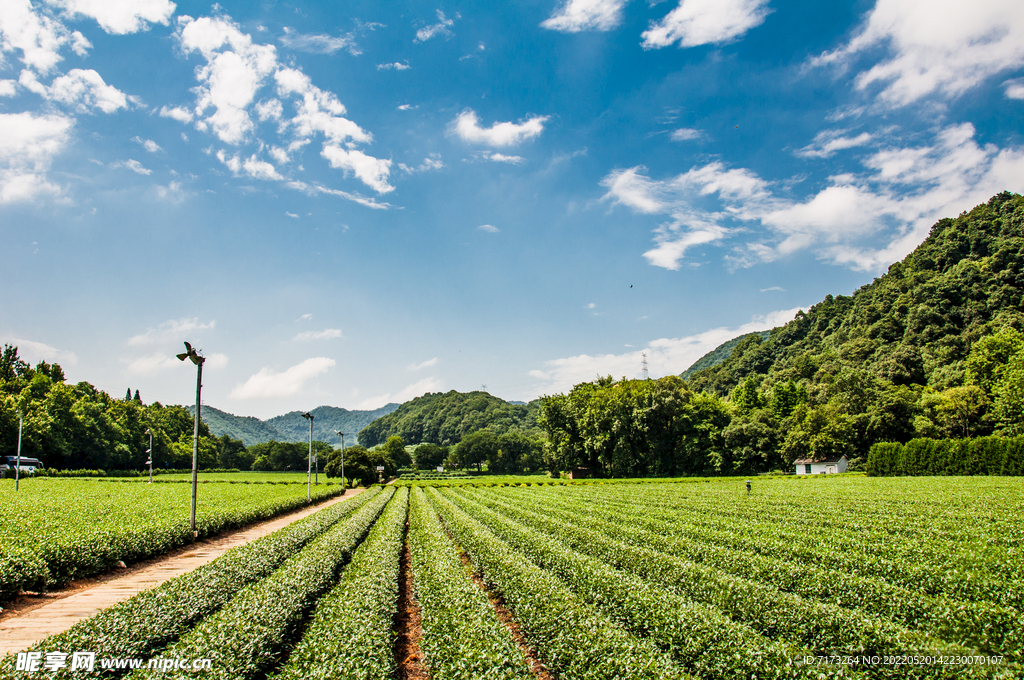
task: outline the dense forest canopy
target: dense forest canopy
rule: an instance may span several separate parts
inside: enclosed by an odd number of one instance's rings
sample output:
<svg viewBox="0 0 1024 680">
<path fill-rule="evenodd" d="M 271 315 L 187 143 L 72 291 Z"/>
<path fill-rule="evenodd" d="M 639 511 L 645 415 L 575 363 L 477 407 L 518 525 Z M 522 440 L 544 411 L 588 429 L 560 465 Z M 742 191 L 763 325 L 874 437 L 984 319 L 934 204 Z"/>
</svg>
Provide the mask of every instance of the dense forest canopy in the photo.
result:
<svg viewBox="0 0 1024 680">
<path fill-rule="evenodd" d="M 203 406 L 202 419 L 217 436 L 227 435 L 242 441 L 248 446 L 272 441 L 283 442 L 306 442 L 309 435 L 309 422 L 302 417 L 301 411 L 293 411 L 264 421 L 253 417 L 237 416 L 209 406 Z M 345 434 L 346 442 L 350 444 L 355 442 L 359 431 L 374 420 L 395 410 L 399 405 L 392 403 L 374 410 L 351 410 L 329 406 L 320 406 L 310 412 L 314 415 L 313 439 L 332 442 L 340 446 L 340 438 L 335 434 L 338 430 Z M 191 405 L 188 411 L 193 412 Z"/>
<path fill-rule="evenodd" d="M 553 469 L 585 464 L 615 474 L 663 474 L 747 472 L 789 467 L 795 459 L 846 455 L 852 459 L 862 458 L 874 442 L 906 442 L 915 437 L 955 438 L 1024 433 L 1024 223 L 1024 197 L 1005 192 L 957 217 L 936 222 L 924 243 L 885 274 L 848 296 L 830 296 L 764 338 L 755 333 L 739 339 L 726 360 L 692 372 L 687 382 L 672 377 L 653 382 L 602 380 L 577 386 L 569 394 L 545 397 L 541 422 L 549 437 L 545 459 Z"/>
<path fill-rule="evenodd" d="M 526 434 L 538 434 L 537 418 L 540 402 L 535 401 L 524 406 L 511 404 L 485 392 L 477 391 L 466 393 L 451 391 L 445 393 L 429 393 L 405 403 L 391 413 L 372 422 L 359 433 L 359 443 L 369 448 L 385 442 L 390 436 L 400 436 L 408 444 L 427 442 L 446 446 L 458 444 L 467 434 L 486 429 L 498 435 L 510 432 L 520 432 Z"/>
</svg>

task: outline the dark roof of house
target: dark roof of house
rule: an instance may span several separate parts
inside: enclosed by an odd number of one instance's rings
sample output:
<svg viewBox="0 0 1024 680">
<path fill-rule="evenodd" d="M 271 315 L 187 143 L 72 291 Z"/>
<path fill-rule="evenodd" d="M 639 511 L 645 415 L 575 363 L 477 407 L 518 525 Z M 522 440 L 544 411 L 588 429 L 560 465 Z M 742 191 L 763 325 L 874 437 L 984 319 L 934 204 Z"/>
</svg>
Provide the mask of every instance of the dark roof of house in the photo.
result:
<svg viewBox="0 0 1024 680">
<path fill-rule="evenodd" d="M 815 464 L 822 464 L 837 463 L 846 457 L 845 454 L 838 457 L 832 457 L 821 459 L 799 459 L 794 461 L 794 465 Z"/>
</svg>

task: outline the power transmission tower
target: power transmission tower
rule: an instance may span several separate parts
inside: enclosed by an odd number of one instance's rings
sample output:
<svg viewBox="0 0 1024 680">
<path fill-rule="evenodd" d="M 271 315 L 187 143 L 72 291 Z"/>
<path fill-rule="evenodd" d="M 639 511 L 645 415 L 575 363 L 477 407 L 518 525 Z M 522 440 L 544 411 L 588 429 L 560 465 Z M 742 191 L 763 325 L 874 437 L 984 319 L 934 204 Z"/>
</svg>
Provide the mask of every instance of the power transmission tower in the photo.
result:
<svg viewBox="0 0 1024 680">
<path fill-rule="evenodd" d="M 642 352 L 642 361 L 641 380 L 649 380 L 648 364 L 646 354 L 646 352 Z"/>
</svg>

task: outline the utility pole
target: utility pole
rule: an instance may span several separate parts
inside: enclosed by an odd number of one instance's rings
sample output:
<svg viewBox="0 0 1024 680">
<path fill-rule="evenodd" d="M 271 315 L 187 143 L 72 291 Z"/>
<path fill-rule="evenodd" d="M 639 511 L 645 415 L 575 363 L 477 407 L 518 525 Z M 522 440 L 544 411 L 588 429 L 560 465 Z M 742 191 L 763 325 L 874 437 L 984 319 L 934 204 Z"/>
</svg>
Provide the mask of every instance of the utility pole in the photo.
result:
<svg viewBox="0 0 1024 680">
<path fill-rule="evenodd" d="M 19 410 L 19 427 L 16 464 L 15 483 L 15 491 L 17 492 L 19 488 L 22 438 L 23 420 L 23 413 Z"/>
<path fill-rule="evenodd" d="M 309 421 L 309 441 L 308 458 L 307 481 L 307 503 L 311 503 L 311 484 L 312 462 L 312 433 L 314 417 L 311 412 L 306 412 L 301 415 Z"/>
<path fill-rule="evenodd" d="M 344 452 L 345 448 L 344 441 L 344 433 L 341 431 L 335 431 L 336 434 L 340 436 L 341 440 L 341 471 L 343 482 L 343 494 L 347 488 L 347 481 L 345 477 L 344 468 Z"/>
<path fill-rule="evenodd" d="M 179 360 L 190 359 L 197 367 L 196 401 L 194 419 L 193 453 L 192 466 L 191 515 L 191 527 L 193 539 L 197 538 L 196 518 L 197 496 L 198 443 L 201 418 L 201 402 L 202 368 L 205 360 L 189 343 L 185 341 L 186 352 L 176 355 Z"/>
</svg>

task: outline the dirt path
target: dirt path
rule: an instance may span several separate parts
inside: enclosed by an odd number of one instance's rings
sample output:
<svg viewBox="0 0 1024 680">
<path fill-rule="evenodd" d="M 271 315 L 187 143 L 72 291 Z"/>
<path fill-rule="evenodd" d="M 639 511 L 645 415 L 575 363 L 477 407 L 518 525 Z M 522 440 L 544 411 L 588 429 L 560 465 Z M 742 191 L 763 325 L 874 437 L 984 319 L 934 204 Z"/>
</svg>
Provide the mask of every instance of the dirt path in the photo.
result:
<svg viewBox="0 0 1024 680">
<path fill-rule="evenodd" d="M 176 549 L 165 555 L 141 562 L 129 568 L 99 577 L 73 582 L 65 589 L 40 595 L 24 595 L 8 605 L 0 615 L 0 657 L 20 651 L 47 637 L 64 631 L 79 621 L 90 617 L 101 610 L 210 562 L 231 548 L 242 545 L 269 534 L 315 512 L 358 494 L 363 489 L 350 489 L 342 496 L 337 496 L 319 504 L 232 532 Z"/>
</svg>

